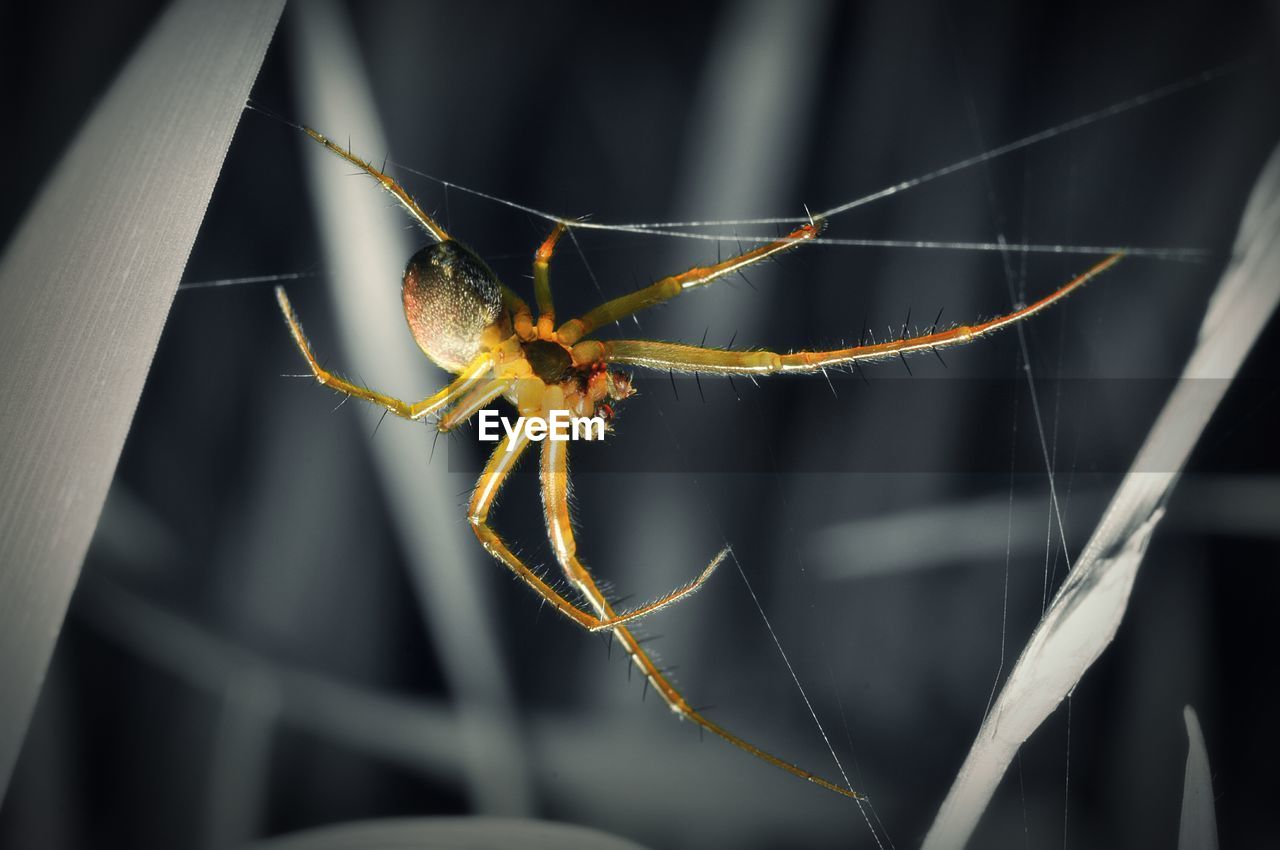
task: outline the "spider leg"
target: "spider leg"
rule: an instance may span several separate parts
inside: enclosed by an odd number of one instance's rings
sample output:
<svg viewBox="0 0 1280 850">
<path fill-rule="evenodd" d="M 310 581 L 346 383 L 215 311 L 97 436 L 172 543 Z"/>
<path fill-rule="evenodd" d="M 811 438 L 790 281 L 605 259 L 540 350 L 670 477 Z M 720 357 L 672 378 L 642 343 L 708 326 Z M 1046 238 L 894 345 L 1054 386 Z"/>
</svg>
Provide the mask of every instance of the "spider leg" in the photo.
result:
<svg viewBox="0 0 1280 850">
<path fill-rule="evenodd" d="M 600 619 L 596 625 L 589 627 L 590 631 L 607 631 L 660 610 L 701 588 L 730 553 L 727 547 L 719 552 L 694 580 L 653 601 L 618 614 L 609 606 L 606 611 L 598 605 L 597 592 L 589 573 L 576 557 L 576 544 L 568 508 L 568 482 L 564 471 L 556 472 L 554 467 L 567 469 L 566 451 L 562 442 L 547 439 L 543 444 L 542 465 L 543 497 L 545 520 L 553 549 L 567 579 L 596 611 Z"/>
<path fill-rule="evenodd" d="M 359 168 L 370 176 L 395 198 L 404 209 L 438 242 L 444 242 L 452 237 L 421 209 L 409 193 L 387 174 L 367 161 L 357 156 L 351 150 L 344 150 L 319 132 L 307 127 L 303 127 L 304 132 L 331 152 Z"/>
<path fill-rule="evenodd" d="M 542 446 L 541 481 L 546 522 L 553 549 L 567 575 L 604 622 L 617 616 L 590 574 L 577 560 L 568 502 L 567 452 L 565 443 L 547 440 Z M 796 776 L 853 799 L 865 799 L 857 792 L 840 786 L 776 757 L 741 738 L 708 719 L 692 707 L 657 666 L 628 628 L 616 624 L 611 631 L 628 653 L 632 662 L 661 696 L 673 713 L 720 737 L 736 747 L 770 764 Z M 728 550 L 717 556 L 722 559 Z"/>
<path fill-rule="evenodd" d="M 474 387 L 464 395 L 457 399 L 457 403 L 441 416 L 438 426 L 440 431 L 450 431 L 462 424 L 483 407 L 504 393 L 516 382 L 516 378 L 503 378 L 492 380 Z"/>
<path fill-rule="evenodd" d="M 877 343 L 824 351 L 802 351 L 785 354 L 764 350 L 748 351 L 732 351 L 663 342 L 625 340 L 597 343 L 604 361 L 660 370 L 726 375 L 818 372 L 822 369 L 964 344 L 1026 319 L 1059 301 L 1119 261 L 1124 254 L 1113 254 L 1044 298 L 1020 309 L 981 323 Z"/>
<path fill-rule="evenodd" d="M 666 302 L 686 291 L 744 270 L 750 266 L 782 252 L 792 249 L 799 243 L 817 236 L 823 226 L 820 221 L 815 221 L 794 230 L 786 236 L 710 266 L 693 268 L 681 274 L 666 277 L 648 286 L 611 300 L 593 309 L 582 316 L 565 322 L 557 331 L 560 341 L 567 345 L 572 345 L 593 331 L 641 310 Z"/>
<path fill-rule="evenodd" d="M 610 613 L 603 618 L 584 610 L 565 598 L 513 553 L 488 523 L 488 516 L 498 493 L 530 442 L 529 438 L 522 431 L 512 443 L 511 437 L 505 437 L 492 454 L 475 487 L 467 517 L 485 550 L 507 567 L 555 609 L 589 631 L 606 630 L 648 614 L 675 601 L 680 597 L 696 589 L 710 574 L 718 564 L 718 560 L 711 565 L 695 583 L 646 606 L 620 615 Z"/>
<path fill-rule="evenodd" d="M 338 391 L 373 403 L 402 418 L 413 420 L 419 420 L 436 412 L 457 400 L 480 380 L 492 364 L 489 354 L 482 354 L 469 365 L 447 386 L 431 396 L 414 403 L 408 403 L 397 398 L 349 382 L 329 372 L 320 365 L 314 353 L 283 287 L 276 287 L 276 297 L 294 340 L 318 382 Z"/>
<path fill-rule="evenodd" d="M 549 263 L 554 253 L 557 242 L 566 229 L 566 224 L 560 220 L 536 252 L 533 267 L 535 298 L 539 312 L 538 327 L 540 337 L 550 337 L 554 329 L 555 315 L 549 279 Z"/>
<path fill-rule="evenodd" d="M 532 314 L 528 304 L 516 293 L 503 283 L 501 287 L 503 304 L 504 308 L 512 318 L 514 331 L 521 341 L 528 342 L 536 338 L 537 334 L 534 328 Z"/>
</svg>

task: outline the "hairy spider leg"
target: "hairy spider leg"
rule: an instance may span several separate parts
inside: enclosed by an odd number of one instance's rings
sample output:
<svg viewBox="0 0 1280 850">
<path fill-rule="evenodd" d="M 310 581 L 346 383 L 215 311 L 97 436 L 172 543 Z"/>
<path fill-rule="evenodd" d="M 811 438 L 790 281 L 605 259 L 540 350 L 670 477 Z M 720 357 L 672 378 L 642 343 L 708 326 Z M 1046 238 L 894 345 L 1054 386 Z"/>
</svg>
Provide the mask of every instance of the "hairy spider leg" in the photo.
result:
<svg viewBox="0 0 1280 850">
<path fill-rule="evenodd" d="M 440 431 L 445 432 L 455 429 L 488 404 L 502 395 L 516 383 L 518 379 L 509 377 L 494 379 L 476 386 L 465 395 L 458 399 L 455 405 L 442 415 L 437 426 Z"/>
<path fill-rule="evenodd" d="M 611 300 L 561 325 L 557 332 L 561 343 L 571 346 L 595 330 L 637 312 L 670 300 L 684 292 L 744 270 L 748 267 L 780 253 L 794 248 L 799 244 L 818 235 L 824 225 L 820 220 L 816 220 L 793 231 L 786 236 L 710 266 L 693 268 L 681 274 L 666 277 L 648 286 Z"/>
<path fill-rule="evenodd" d="M 394 397 L 349 382 L 324 369 L 319 363 L 283 287 L 275 287 L 276 297 L 294 340 L 318 382 L 335 390 L 373 403 L 400 417 L 411 420 L 419 420 L 441 410 L 459 399 L 479 382 L 491 365 L 492 359 L 488 353 L 482 354 L 470 364 L 447 386 L 429 397 L 411 404 Z"/>
<path fill-rule="evenodd" d="M 552 334 L 555 324 L 555 314 L 549 278 L 549 265 L 557 244 L 566 227 L 565 221 L 558 221 L 548 236 L 536 251 L 533 266 L 535 300 L 539 311 L 538 326 L 538 335 L 543 338 L 549 338 Z"/>
<path fill-rule="evenodd" d="M 510 437 L 504 437 L 492 454 L 475 487 L 468 512 L 468 518 L 477 537 L 486 551 L 509 569 L 555 609 L 585 629 L 594 632 L 615 629 L 668 606 L 701 587 L 723 560 L 728 550 L 721 552 L 694 581 L 650 603 L 619 614 L 610 609 L 604 616 L 588 612 L 566 599 L 510 550 L 488 523 L 489 513 L 499 492 L 530 442 L 527 435 L 521 431 L 512 442 Z"/>
<path fill-rule="evenodd" d="M 814 372 L 864 361 L 964 344 L 1026 319 L 1061 300 L 1093 278 L 1114 266 L 1124 255 L 1119 252 L 1106 258 L 1055 291 L 1030 305 L 984 322 L 878 343 L 824 351 L 802 351 L 784 354 L 766 350 L 734 351 L 672 343 L 641 340 L 606 341 L 599 344 L 600 355 L 607 362 L 665 371 L 693 372 L 716 375 L 795 373 Z"/>
<path fill-rule="evenodd" d="M 425 213 L 409 193 L 386 173 L 375 167 L 369 162 L 357 156 L 351 150 L 345 150 L 314 129 L 303 127 L 303 131 L 330 151 L 359 168 L 375 180 L 385 190 L 392 195 L 403 208 L 438 242 L 444 242 L 451 238 L 448 233 L 435 222 L 433 218 Z"/>
<path fill-rule="evenodd" d="M 541 455 L 541 483 L 545 520 L 552 548 L 567 577 L 603 620 L 614 617 L 613 609 L 590 574 L 577 558 L 569 506 L 569 488 L 566 442 L 544 441 Z M 690 706 L 627 628 L 615 626 L 611 631 L 625 648 L 632 661 L 673 712 L 765 762 L 824 788 L 855 799 L 865 799 L 862 794 L 835 784 L 766 752 L 711 721 Z M 728 552 L 726 548 L 716 558 L 723 558 Z"/>
<path fill-rule="evenodd" d="M 532 314 L 529 306 L 525 300 L 505 284 L 501 284 L 503 306 L 512 318 L 513 330 L 517 337 L 523 342 L 528 342 L 537 338 L 537 333 L 535 329 Z"/>
<path fill-rule="evenodd" d="M 429 398 L 411 405 L 403 401 L 348 382 L 333 375 L 319 365 L 283 288 L 277 287 L 277 296 L 295 341 L 319 382 L 346 394 L 367 400 L 403 418 L 415 420 L 454 404 L 443 416 L 438 426 L 440 431 L 449 431 L 466 421 L 482 407 L 511 388 L 517 379 L 504 377 L 476 385 L 490 366 L 491 357 L 482 355 L 448 386 Z M 508 438 L 504 438 L 492 456 L 477 486 L 470 513 L 477 535 L 487 550 L 510 568 L 555 607 L 587 629 L 593 631 L 607 630 L 620 624 L 633 621 L 666 607 L 700 588 L 710 577 L 726 555 L 722 551 L 695 580 L 656 600 L 623 613 L 602 619 L 583 611 L 565 600 L 508 551 L 498 536 L 487 525 L 488 510 L 498 490 L 528 441 L 528 436 L 522 433 L 518 444 L 511 452 L 507 452 Z"/>
</svg>

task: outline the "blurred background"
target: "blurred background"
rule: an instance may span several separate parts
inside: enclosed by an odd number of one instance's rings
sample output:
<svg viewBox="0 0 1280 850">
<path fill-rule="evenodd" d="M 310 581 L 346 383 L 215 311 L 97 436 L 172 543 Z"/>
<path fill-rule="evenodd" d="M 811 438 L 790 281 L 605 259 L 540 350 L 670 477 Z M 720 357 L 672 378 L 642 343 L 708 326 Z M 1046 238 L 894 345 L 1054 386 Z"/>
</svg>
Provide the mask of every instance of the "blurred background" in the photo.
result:
<svg viewBox="0 0 1280 850">
<path fill-rule="evenodd" d="M 0 819 L 0 847 L 221 848 L 314 825 L 381 816 L 475 814 L 541 817 L 595 826 L 654 848 L 918 845 L 970 744 L 990 699 L 1088 535 L 1185 361 L 1253 181 L 1280 134 L 1275 4 L 994 3 L 960 12 L 945 3 L 745 2 L 698 4 L 298 3 L 287 11 L 236 137 L 172 312 Z M 727 542 L 738 558 L 693 599 L 651 618 L 644 628 L 695 706 L 763 748 L 834 780 L 840 773 L 743 580 L 748 579 L 852 785 L 871 796 L 870 828 L 856 807 L 676 722 L 615 651 L 548 611 L 478 548 L 464 522 L 465 501 L 485 453 L 470 429 L 446 440 L 289 376 L 303 370 L 266 283 L 232 280 L 281 276 L 328 365 L 405 399 L 423 398 L 447 378 L 414 350 L 396 306 L 402 262 L 425 241 L 373 186 L 276 116 L 313 126 L 394 172 L 441 222 L 528 296 L 529 262 L 548 222 L 428 178 L 427 174 L 542 210 L 609 223 L 794 217 L 848 202 L 1104 108 L 1223 67 L 1230 69 L 1168 96 L 850 210 L 831 221 L 831 238 L 1149 248 L 1052 312 L 986 342 L 855 373 L 752 382 L 641 376 L 607 444 L 573 451 L 580 552 L 617 593 L 644 601 L 688 580 Z M 1186 746 L 1181 708 L 1193 704 L 1204 725 L 1224 846 L 1274 839 L 1277 644 L 1268 614 L 1276 597 L 1280 491 L 1274 325 L 1250 358 L 1192 459 L 1148 555 L 1117 641 L 1025 748 L 984 817 L 973 846 L 1164 847 L 1176 840 Z M 1099 254 L 918 248 L 814 245 L 607 332 L 732 347 L 812 348 L 943 320 L 967 323 L 1047 293 L 1095 261 Z M 8 134 L 0 235 L 6 241 L 78 125 L 164 6 L 71 2 L 0 10 Z M 552 267 L 557 307 L 566 315 L 737 248 L 775 226 L 741 224 L 722 242 L 581 230 Z M 496 509 L 494 524 L 532 563 L 550 565 L 530 457 Z M 1048 460 L 1063 521 L 1051 512 Z"/>
</svg>

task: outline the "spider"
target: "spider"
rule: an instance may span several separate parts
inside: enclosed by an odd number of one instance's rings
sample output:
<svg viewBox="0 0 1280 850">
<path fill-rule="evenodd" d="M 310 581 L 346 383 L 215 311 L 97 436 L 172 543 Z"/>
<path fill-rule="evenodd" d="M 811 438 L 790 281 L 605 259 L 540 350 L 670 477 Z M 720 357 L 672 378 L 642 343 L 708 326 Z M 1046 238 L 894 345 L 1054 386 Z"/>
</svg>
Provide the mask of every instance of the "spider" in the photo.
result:
<svg viewBox="0 0 1280 850">
<path fill-rule="evenodd" d="M 574 417 L 612 416 L 612 405 L 634 394 L 629 376 L 615 366 L 728 376 L 810 373 L 966 343 L 1026 319 L 1062 299 L 1118 262 L 1124 254 L 1112 254 L 1037 302 L 984 322 L 907 336 L 845 348 L 784 353 L 762 350 L 726 350 L 649 340 L 594 340 L 590 334 L 634 313 L 670 301 L 685 292 L 712 283 L 817 237 L 825 223 L 814 217 L 785 236 L 714 264 L 669 276 L 557 325 L 548 270 L 559 239 L 571 223 L 561 219 L 534 253 L 533 272 L 536 318 L 528 303 L 503 283 L 482 259 L 451 236 L 388 174 L 311 129 L 302 128 L 310 137 L 375 180 L 434 240 L 411 257 L 403 277 L 403 305 L 410 330 L 425 356 L 457 377 L 438 392 L 413 404 L 348 381 L 321 367 L 282 286 L 274 291 L 291 333 L 317 382 L 336 391 L 365 400 L 408 420 L 434 419 L 440 432 L 455 429 L 492 401 L 504 397 L 523 416 L 550 418 L 553 411 L 567 411 Z M 482 547 L 560 613 L 589 632 L 611 632 L 672 712 L 773 766 L 857 801 L 865 798 L 860 792 L 841 786 L 768 753 L 712 721 L 691 706 L 649 656 L 627 626 L 686 597 L 703 586 L 731 551 L 726 546 L 693 581 L 647 604 L 619 613 L 578 558 L 570 510 L 566 442 L 546 439 L 541 446 L 540 484 L 544 519 L 554 556 L 583 603 L 566 598 L 511 550 L 489 523 L 490 511 L 503 485 L 531 442 L 527 430 L 503 437 L 483 469 L 470 501 L 467 518 Z"/>
</svg>

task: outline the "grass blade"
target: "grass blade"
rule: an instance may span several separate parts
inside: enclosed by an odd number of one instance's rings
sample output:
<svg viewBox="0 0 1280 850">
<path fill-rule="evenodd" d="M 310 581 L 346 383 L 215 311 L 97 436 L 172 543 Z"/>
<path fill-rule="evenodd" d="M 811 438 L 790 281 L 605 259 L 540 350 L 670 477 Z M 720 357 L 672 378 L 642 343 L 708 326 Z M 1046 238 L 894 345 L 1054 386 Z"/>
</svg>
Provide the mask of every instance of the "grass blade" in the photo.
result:
<svg viewBox="0 0 1280 850">
<path fill-rule="evenodd" d="M 1188 740 L 1188 753 L 1185 772 L 1178 850 L 1218 850 L 1218 838 L 1210 766 L 1203 736 L 1196 712 L 1190 705 L 1183 708 Z"/>
<path fill-rule="evenodd" d="M 1196 345 L 1179 381 L 1076 565 L 1032 635 L 985 720 L 925 840 L 925 850 L 964 847 L 1019 747 L 1063 700 L 1112 640 L 1126 609 L 1136 573 L 1180 469 L 1280 298 L 1280 149 L 1272 155 L 1246 207 L 1230 263 L 1210 301 Z"/>
<path fill-rule="evenodd" d="M 331 826 L 254 845 L 251 850 L 413 850 L 447 847 L 462 850 L 504 850 L 517 847 L 527 850 L 644 850 L 640 845 L 585 827 L 541 821 L 501 818 L 440 818 L 389 820 Z"/>
<path fill-rule="evenodd" d="M 42 189 L 0 261 L 0 399 L 0 613 L 0 793 L 2 797 L 105 498 L 168 312 L 234 131 L 283 5 L 283 0 L 248 0 L 223 6 L 188 0 L 168 8 L 114 81 Z"/>
<path fill-rule="evenodd" d="M 472 534 L 454 494 L 474 482 L 450 474 L 443 457 L 431 458 L 432 435 L 426 426 L 396 420 L 368 430 L 371 454 L 411 571 L 423 617 L 436 646 L 458 717 L 466 786 L 479 813 L 521 816 L 533 810 L 533 795 L 506 664 L 497 636 L 500 632 L 485 582 L 500 574 Z M 406 229 L 406 216 L 386 203 L 384 194 L 367 179 L 352 179 L 351 168 L 299 133 L 330 269 L 334 269 L 330 289 L 343 342 L 342 368 L 368 378 L 371 384 L 416 398 L 428 394 L 407 389 L 421 383 L 425 361 L 405 327 L 399 284 L 407 257 L 426 239 Z M 356 150 L 378 160 L 387 150 L 372 88 L 341 5 L 315 2 L 294 8 L 289 21 L 296 46 L 295 65 L 305 120 L 338 137 L 354 136 Z"/>
</svg>

